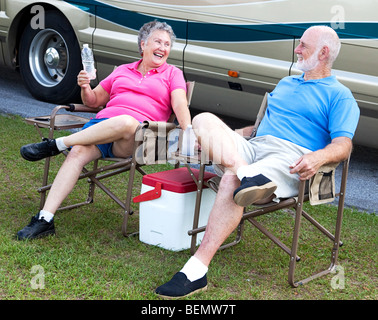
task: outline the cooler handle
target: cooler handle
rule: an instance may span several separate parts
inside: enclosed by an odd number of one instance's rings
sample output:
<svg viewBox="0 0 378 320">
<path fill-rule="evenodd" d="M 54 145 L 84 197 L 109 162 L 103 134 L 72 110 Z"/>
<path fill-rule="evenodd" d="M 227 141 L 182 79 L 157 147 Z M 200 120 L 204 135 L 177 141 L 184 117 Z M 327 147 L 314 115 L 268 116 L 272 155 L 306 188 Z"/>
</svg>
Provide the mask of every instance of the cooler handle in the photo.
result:
<svg viewBox="0 0 378 320">
<path fill-rule="evenodd" d="M 133 202 L 136 203 L 152 200 L 159 198 L 161 195 L 161 185 L 163 185 L 159 182 L 157 182 L 155 186 L 155 189 L 148 191 L 133 198 Z"/>
</svg>

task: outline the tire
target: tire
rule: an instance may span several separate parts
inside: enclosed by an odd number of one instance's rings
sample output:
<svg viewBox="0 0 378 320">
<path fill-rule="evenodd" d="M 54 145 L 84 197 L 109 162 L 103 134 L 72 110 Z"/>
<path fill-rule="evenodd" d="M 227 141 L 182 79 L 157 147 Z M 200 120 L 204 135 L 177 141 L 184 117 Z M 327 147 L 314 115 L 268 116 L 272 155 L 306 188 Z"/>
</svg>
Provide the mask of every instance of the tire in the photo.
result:
<svg viewBox="0 0 378 320">
<path fill-rule="evenodd" d="M 21 76 L 26 87 L 33 97 L 39 100 L 60 104 L 79 101 L 80 97 L 80 88 L 77 84 L 77 76 L 82 68 L 81 63 L 80 48 L 74 32 L 70 24 L 65 17 L 58 12 L 54 11 L 46 11 L 45 22 L 45 29 L 33 29 L 30 23 L 28 23 L 21 38 L 19 53 L 19 64 Z"/>
</svg>

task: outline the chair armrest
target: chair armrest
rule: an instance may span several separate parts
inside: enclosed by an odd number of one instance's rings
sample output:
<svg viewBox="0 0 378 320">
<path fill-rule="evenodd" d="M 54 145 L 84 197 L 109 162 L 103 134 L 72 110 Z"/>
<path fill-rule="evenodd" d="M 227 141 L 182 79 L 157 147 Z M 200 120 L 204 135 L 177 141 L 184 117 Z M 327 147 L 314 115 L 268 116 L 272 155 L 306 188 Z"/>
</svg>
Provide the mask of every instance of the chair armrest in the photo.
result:
<svg viewBox="0 0 378 320">
<path fill-rule="evenodd" d="M 309 199 L 312 206 L 318 204 L 331 202 L 335 199 L 336 195 L 335 184 L 335 177 L 336 169 L 339 163 L 330 163 L 320 167 L 318 171 L 314 176 L 310 178 L 309 183 Z"/>
<path fill-rule="evenodd" d="M 68 111 L 73 112 L 81 112 L 96 113 L 100 111 L 105 108 L 103 106 L 95 108 L 89 107 L 83 104 L 70 104 L 66 106 L 62 106 Z"/>
<path fill-rule="evenodd" d="M 167 163 L 167 156 L 169 140 L 168 138 L 170 131 L 176 129 L 176 125 L 173 123 L 169 123 L 161 121 L 145 121 L 139 124 L 135 132 L 135 136 L 133 152 L 133 162 L 144 165 L 146 164 Z"/>
<path fill-rule="evenodd" d="M 145 128 L 148 128 L 154 131 L 155 132 L 159 132 L 159 133 L 163 130 L 165 130 L 165 134 L 166 133 L 174 129 L 178 128 L 176 124 L 175 123 L 156 121 L 144 121 L 144 123 L 143 123 Z"/>
</svg>

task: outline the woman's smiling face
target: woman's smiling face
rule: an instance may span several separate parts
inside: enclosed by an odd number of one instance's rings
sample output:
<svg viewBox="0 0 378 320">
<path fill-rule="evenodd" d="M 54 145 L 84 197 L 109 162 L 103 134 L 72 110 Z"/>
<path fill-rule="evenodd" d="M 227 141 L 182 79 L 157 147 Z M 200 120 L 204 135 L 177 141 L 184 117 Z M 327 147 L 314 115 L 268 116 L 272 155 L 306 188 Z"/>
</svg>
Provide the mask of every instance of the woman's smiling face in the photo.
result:
<svg viewBox="0 0 378 320">
<path fill-rule="evenodd" d="M 156 68 L 162 65 L 167 59 L 169 55 L 171 48 L 171 39 L 169 33 L 165 31 L 157 30 L 152 32 L 146 41 L 147 42 L 141 41 L 141 47 L 143 51 L 143 62 L 147 68 Z"/>
</svg>

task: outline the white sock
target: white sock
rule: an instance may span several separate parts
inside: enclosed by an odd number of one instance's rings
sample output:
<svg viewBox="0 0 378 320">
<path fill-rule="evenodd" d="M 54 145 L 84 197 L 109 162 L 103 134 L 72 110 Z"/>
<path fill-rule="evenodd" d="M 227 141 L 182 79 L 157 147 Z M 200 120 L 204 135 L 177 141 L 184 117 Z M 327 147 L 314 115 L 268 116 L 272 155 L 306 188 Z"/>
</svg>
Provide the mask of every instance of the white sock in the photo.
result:
<svg viewBox="0 0 378 320">
<path fill-rule="evenodd" d="M 237 177 L 241 180 L 245 177 L 252 177 L 258 175 L 259 173 L 254 170 L 253 166 L 247 165 L 244 166 L 242 166 L 237 169 Z"/>
<path fill-rule="evenodd" d="M 208 267 L 203 264 L 199 259 L 193 256 L 192 256 L 187 262 L 182 269 L 181 272 L 183 272 L 191 282 L 192 282 L 201 278 L 207 273 L 208 269 Z"/>
<path fill-rule="evenodd" d="M 59 138 L 56 139 L 56 144 L 59 151 L 63 151 L 67 149 L 69 147 L 65 145 L 63 141 L 63 137 Z"/>
<path fill-rule="evenodd" d="M 45 210 L 41 210 L 39 214 L 39 219 L 43 219 L 48 222 L 50 222 L 53 218 L 54 216 L 55 215 L 50 212 Z"/>
</svg>

